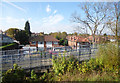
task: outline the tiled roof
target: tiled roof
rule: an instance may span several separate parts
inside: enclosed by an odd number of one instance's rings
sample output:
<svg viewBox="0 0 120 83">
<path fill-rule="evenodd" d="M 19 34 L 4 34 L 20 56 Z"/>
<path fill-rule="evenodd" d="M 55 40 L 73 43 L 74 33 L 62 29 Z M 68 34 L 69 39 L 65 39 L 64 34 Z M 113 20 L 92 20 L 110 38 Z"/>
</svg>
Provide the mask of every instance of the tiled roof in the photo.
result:
<svg viewBox="0 0 120 83">
<path fill-rule="evenodd" d="M 86 38 L 81 36 L 67 36 L 68 41 L 72 41 L 79 42 L 88 42 L 90 41 Z"/>
<path fill-rule="evenodd" d="M 90 41 L 86 38 L 81 37 L 79 38 L 78 38 L 77 42 L 88 42 Z"/>
<path fill-rule="evenodd" d="M 49 35 L 44 35 L 46 36 L 34 36 L 29 38 L 30 43 L 32 41 L 44 41 L 48 42 L 53 41 L 58 41 L 56 42 L 60 41 L 55 38 Z"/>
<path fill-rule="evenodd" d="M 58 41 L 56 42 L 60 41 L 58 40 L 52 36 L 50 35 L 45 35 L 44 37 L 44 41 L 47 41 L 45 42 L 50 41 Z"/>
<path fill-rule="evenodd" d="M 32 41 L 44 41 L 44 36 L 33 36 L 35 37 L 30 37 L 29 39 L 30 43 Z"/>
</svg>

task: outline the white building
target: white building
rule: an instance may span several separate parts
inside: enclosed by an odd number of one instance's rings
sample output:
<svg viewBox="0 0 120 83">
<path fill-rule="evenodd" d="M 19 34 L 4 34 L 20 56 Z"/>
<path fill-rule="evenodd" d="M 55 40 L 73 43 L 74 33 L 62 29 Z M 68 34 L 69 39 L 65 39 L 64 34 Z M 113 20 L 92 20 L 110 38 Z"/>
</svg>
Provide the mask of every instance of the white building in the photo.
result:
<svg viewBox="0 0 120 83">
<path fill-rule="evenodd" d="M 29 41 L 30 41 L 30 47 L 34 47 L 46 49 L 47 48 L 51 48 L 57 45 L 58 45 L 59 40 L 58 40 L 53 37 L 49 35 L 44 35 L 46 36 L 37 36 L 31 37 Z"/>
</svg>

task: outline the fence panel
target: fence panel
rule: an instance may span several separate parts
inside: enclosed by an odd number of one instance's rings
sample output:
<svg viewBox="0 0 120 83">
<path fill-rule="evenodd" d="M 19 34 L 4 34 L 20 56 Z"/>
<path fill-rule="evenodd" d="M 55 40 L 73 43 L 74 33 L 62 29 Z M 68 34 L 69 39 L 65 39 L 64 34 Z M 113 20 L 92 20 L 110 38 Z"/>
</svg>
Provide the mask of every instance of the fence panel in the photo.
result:
<svg viewBox="0 0 120 83">
<path fill-rule="evenodd" d="M 22 68 L 26 69 L 30 69 L 31 70 L 33 68 L 39 67 L 40 70 L 41 68 L 44 69 L 47 67 L 48 68 L 50 68 L 52 64 L 52 59 L 54 55 L 57 59 L 61 54 L 62 58 L 64 54 L 65 57 L 73 55 L 75 57 L 79 60 L 81 61 L 83 60 L 87 60 L 91 58 L 92 57 L 94 57 L 95 53 L 97 50 L 97 48 L 93 48 L 89 47 L 87 48 L 81 48 L 77 50 L 78 49 L 75 49 L 71 50 L 71 49 L 67 51 L 58 51 L 46 52 L 44 51 L 36 52 L 32 50 L 15 50 L 10 52 L 11 51 L 6 51 L 7 53 L 3 55 L 1 56 L 3 57 L 0 57 L 2 61 L 1 63 L 2 65 L 0 68 L 4 71 L 9 70 L 7 69 L 13 68 L 13 64 L 15 63 Z M 8 53 L 10 53 L 9 55 Z"/>
</svg>

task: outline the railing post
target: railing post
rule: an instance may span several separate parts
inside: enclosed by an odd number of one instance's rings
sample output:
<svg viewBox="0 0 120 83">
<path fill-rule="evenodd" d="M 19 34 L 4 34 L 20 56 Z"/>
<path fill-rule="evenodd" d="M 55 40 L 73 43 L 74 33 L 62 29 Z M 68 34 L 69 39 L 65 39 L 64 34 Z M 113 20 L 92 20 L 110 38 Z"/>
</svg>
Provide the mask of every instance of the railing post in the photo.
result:
<svg viewBox="0 0 120 83">
<path fill-rule="evenodd" d="M 18 50 L 18 54 L 20 54 L 20 50 Z"/>
<path fill-rule="evenodd" d="M 80 60 L 81 50 L 81 46 L 79 42 L 79 62 Z"/>
<path fill-rule="evenodd" d="M 4 63 L 2 61 L 3 57 L 2 59 L 3 55 L 1 51 L 0 54 L 1 55 L 0 58 L 0 68 L 1 66 L 0 70 L 1 68 L 0 73 L 0 83 L 2 82 L 2 68 L 3 70 L 2 66 L 3 67 L 2 63 Z"/>
<path fill-rule="evenodd" d="M 13 69 L 13 56 L 11 54 L 11 63 Z"/>
<path fill-rule="evenodd" d="M 30 65 L 29 63 L 30 69 L 30 73 L 32 71 L 31 68 L 31 58 L 30 51 L 30 47 L 29 50 L 29 55 Z"/>
<path fill-rule="evenodd" d="M 91 45 L 89 48 L 89 59 L 91 59 Z"/>
</svg>

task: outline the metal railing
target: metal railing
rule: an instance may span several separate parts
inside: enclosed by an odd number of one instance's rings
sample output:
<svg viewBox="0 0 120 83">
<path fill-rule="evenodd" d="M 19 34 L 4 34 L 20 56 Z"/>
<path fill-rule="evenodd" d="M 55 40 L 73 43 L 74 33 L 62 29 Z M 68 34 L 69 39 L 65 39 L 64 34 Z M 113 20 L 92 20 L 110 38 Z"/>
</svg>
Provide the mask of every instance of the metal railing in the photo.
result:
<svg viewBox="0 0 120 83">
<path fill-rule="evenodd" d="M 60 57 L 59 56 L 59 55 L 63 56 L 63 54 L 66 58 L 66 56 L 70 56 L 72 55 L 77 58 L 77 59 L 81 61 L 83 60 L 87 60 L 91 58 L 94 58 L 95 53 L 97 49 L 98 48 L 94 48 L 88 47 L 90 48 L 83 48 L 75 49 L 64 51 L 50 51 L 52 52 L 46 51 L 47 52 L 43 51 L 40 51 L 36 52 L 33 50 L 10 50 L 5 52 L 12 52 L 10 53 L 3 53 L 1 57 L 0 55 L 0 60 L 1 60 L 0 64 L 1 64 L 0 68 L 2 71 L 3 72 L 9 69 L 13 68 L 13 64 L 19 64 L 17 65 L 21 67 L 21 68 L 30 70 L 35 68 L 44 69 L 49 69 L 52 65 L 52 56 Z M 26 52 L 27 51 L 29 52 Z M 13 52 L 15 53 L 12 53 Z"/>
</svg>

